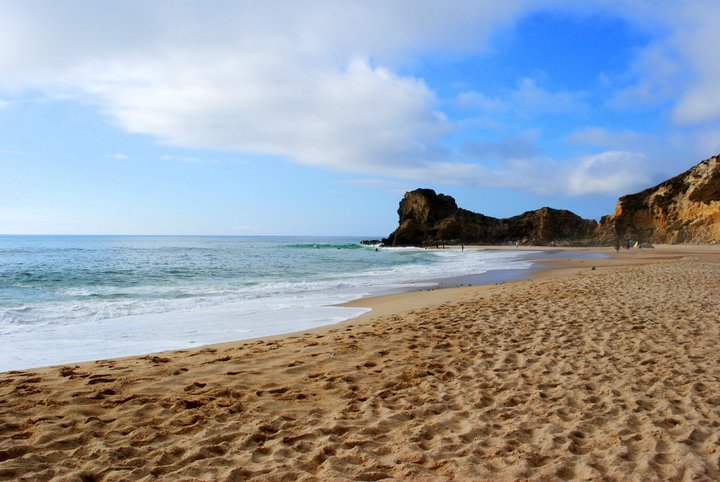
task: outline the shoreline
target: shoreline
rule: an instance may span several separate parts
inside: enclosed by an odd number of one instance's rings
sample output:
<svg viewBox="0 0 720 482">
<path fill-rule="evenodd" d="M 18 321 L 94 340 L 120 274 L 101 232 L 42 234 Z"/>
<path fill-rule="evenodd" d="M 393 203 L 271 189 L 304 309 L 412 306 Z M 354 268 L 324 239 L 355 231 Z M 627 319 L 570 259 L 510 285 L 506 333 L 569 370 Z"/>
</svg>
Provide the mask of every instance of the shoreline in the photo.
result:
<svg viewBox="0 0 720 482">
<path fill-rule="evenodd" d="M 519 250 L 537 253 L 549 253 L 550 257 L 533 258 L 533 254 L 529 254 L 529 259 L 534 265 L 528 268 L 493 270 L 478 274 L 426 280 L 417 283 L 433 283 L 432 287 L 424 286 L 406 287 L 361 297 L 353 300 L 324 306 L 318 309 L 333 308 L 349 308 L 370 310 L 338 321 L 307 328 L 260 336 L 235 339 L 185 347 L 155 350 L 147 352 L 77 361 L 71 361 L 0 371 L 0 374 L 59 367 L 66 365 L 90 364 L 103 361 L 128 359 L 146 356 L 165 355 L 180 351 L 232 346 L 245 343 L 251 343 L 261 340 L 274 340 L 303 333 L 323 332 L 331 328 L 355 321 L 362 321 L 375 318 L 376 313 L 390 314 L 394 311 L 404 311 L 446 302 L 458 295 L 465 296 L 465 291 L 475 294 L 474 288 L 527 281 L 555 272 L 559 274 L 565 271 L 572 273 L 581 268 L 585 262 L 602 265 L 612 265 L 616 263 L 599 263 L 600 259 L 609 260 L 618 255 L 610 248 L 586 247 L 569 247 L 529 246 Z M 513 252 L 517 248 L 493 245 L 466 245 L 468 250 L 501 251 Z M 598 254 L 607 258 L 575 258 L 574 253 Z M 164 318 L 172 318 L 172 312 L 159 314 Z M 459 246 L 449 246 L 445 249 L 460 249 Z M 630 250 L 619 253 L 632 254 Z M 558 258 L 566 253 L 570 256 Z M 177 316 L 185 315 L 181 311 Z"/>
<path fill-rule="evenodd" d="M 428 284 L 442 281 L 438 286 L 428 287 L 410 287 L 368 296 L 328 306 L 366 309 L 371 310 L 356 316 L 334 323 L 322 325 L 312 328 L 253 338 L 234 340 L 178 350 L 164 350 L 152 353 L 123 357 L 119 359 L 130 359 L 145 356 L 165 356 L 180 351 L 189 351 L 219 348 L 231 348 L 239 345 L 281 340 L 288 338 L 294 339 L 301 335 L 314 335 L 332 332 L 347 325 L 362 324 L 384 316 L 401 314 L 406 311 L 427 307 L 482 293 L 483 289 L 491 286 L 527 282 L 543 276 L 547 272 L 561 272 L 566 269 L 568 274 L 583 269 L 572 262 L 583 264 L 584 259 L 553 260 L 537 259 L 532 261 L 541 266 L 524 269 L 508 270 L 492 270 L 488 272 L 464 277 L 452 277 L 439 280 L 427 280 Z M 612 257 L 615 253 L 609 253 L 609 248 L 596 248 L 592 247 L 572 248 L 553 247 L 551 251 L 586 252 L 608 254 Z M 483 250 L 513 251 L 515 249 L 501 246 L 469 245 L 465 248 Z M 517 276 L 510 275 L 510 279 L 505 279 L 502 275 L 496 278 L 494 271 L 518 271 Z M 487 277 L 484 282 L 472 283 L 467 278 L 477 279 Z M 545 251 L 544 247 L 537 246 L 528 251 Z M 94 363 L 91 361 L 79 363 Z"/>
<path fill-rule="evenodd" d="M 623 250 L 617 255 L 612 248 L 602 247 L 575 247 L 527 246 L 519 250 L 537 253 L 549 253 L 550 257 L 528 258 L 535 265 L 529 268 L 493 270 L 478 274 L 426 280 L 417 283 L 432 283 L 436 286 L 406 287 L 361 297 L 353 300 L 324 306 L 319 308 L 347 308 L 364 309 L 369 311 L 338 321 L 312 327 L 272 334 L 169 349 L 163 349 L 133 354 L 63 362 L 0 371 L 0 374 L 42 369 L 112 360 L 120 360 L 146 356 L 163 355 L 179 351 L 231 346 L 263 340 L 274 340 L 303 333 L 323 332 L 331 328 L 355 321 L 362 321 L 375 318 L 379 313 L 390 314 L 395 310 L 404 311 L 446 302 L 458 295 L 465 296 L 464 290 L 474 294 L 473 288 L 509 283 L 517 283 L 547 276 L 551 273 L 573 273 L 581 268 L 586 262 L 602 266 L 616 265 L 618 263 L 606 261 L 618 256 L 639 254 L 642 250 L 647 257 L 652 249 L 638 250 Z M 515 252 L 519 249 L 514 246 L 482 245 L 465 245 L 466 249 L 475 250 Z M 720 246 L 704 245 L 683 245 L 681 251 L 691 253 L 704 253 L 716 249 L 720 253 Z M 600 263 L 601 258 L 577 258 L 572 255 L 577 254 L 597 254 L 605 257 L 606 263 Z M 659 247 L 660 252 L 677 251 L 678 247 L 673 244 Z M 172 318 L 172 312 L 159 314 L 163 317 Z M 448 245 L 445 249 L 460 249 L 460 246 Z M 568 257 L 556 259 L 564 253 L 569 253 Z M 419 295 L 413 293 L 425 293 Z"/>
<path fill-rule="evenodd" d="M 531 260 L 536 266 L 525 269 L 491 270 L 482 274 L 446 278 L 426 281 L 438 285 L 431 287 L 411 287 L 358 298 L 350 301 L 325 306 L 322 308 L 350 308 L 365 309 L 370 311 L 339 321 L 310 328 L 256 337 L 230 340 L 196 346 L 82 361 L 61 363 L 25 368 L 0 371 L 0 375 L 19 373 L 36 370 L 47 370 L 70 365 L 74 366 L 87 365 L 117 360 L 129 360 L 143 357 L 164 356 L 179 352 L 186 352 L 220 348 L 229 348 L 241 345 L 296 337 L 301 334 L 308 335 L 327 332 L 352 323 L 365 323 L 378 318 L 455 301 L 463 301 L 476 296 L 487 296 L 485 292 L 489 287 L 507 284 L 512 285 L 532 282 L 537 279 L 552 278 L 576 275 L 585 270 L 596 268 L 615 268 L 675 259 L 685 254 L 697 254 L 720 253 L 720 246 L 708 245 L 666 245 L 660 245 L 656 253 L 652 249 L 636 250 L 622 250 L 616 254 L 612 248 L 529 246 L 525 251 L 564 253 L 598 253 L 608 257 L 590 259 L 569 257 L 562 259 L 550 259 L 542 258 Z M 516 248 L 493 245 L 466 245 L 468 249 L 496 251 L 512 251 Z M 458 248 L 454 246 L 444 249 Z"/>
<path fill-rule="evenodd" d="M 212 480 L 379 480 L 384 478 L 423 480 L 546 480 L 551 479 L 680 480 L 720 478 L 720 348 L 720 300 L 715 296 L 720 279 L 720 247 L 656 248 L 591 260 L 554 260 L 525 281 L 410 292 L 361 300 L 375 311 L 338 324 L 291 334 L 142 356 L 0 373 L 0 478 L 26 480 L 61 478 L 98 480 L 189 479 Z"/>
<path fill-rule="evenodd" d="M 720 253 L 720 246 L 705 245 L 682 248 L 678 251 L 674 245 L 661 245 L 654 249 L 622 250 L 617 254 L 613 248 L 581 247 L 555 247 L 535 246 L 525 250 L 534 251 L 551 251 L 557 253 L 596 253 L 608 256 L 600 258 L 542 258 L 533 260 L 535 266 L 520 272 L 518 277 L 492 279 L 493 273 L 488 274 L 489 282 L 464 284 L 452 281 L 443 286 L 365 297 L 336 305 L 361 308 L 370 308 L 371 311 L 336 324 L 340 325 L 356 320 L 364 320 L 428 306 L 445 303 L 455 300 L 466 300 L 469 296 L 480 295 L 487 288 L 495 285 L 528 283 L 538 279 L 554 278 L 577 275 L 587 270 L 600 269 L 610 269 L 675 259 L 685 254 L 695 254 Z M 514 250 L 501 246 L 469 245 L 465 248 L 487 250 Z M 448 280 L 459 280 L 480 277 L 488 273 L 468 277 L 450 278 Z"/>
<path fill-rule="evenodd" d="M 49 337 L 41 343 L 32 342 L 32 334 L 18 335 L 9 335 L 10 343 L 16 342 L 23 350 L 31 347 L 43 353 L 53 353 L 52 343 L 54 339 L 61 343 L 63 339 L 78 340 L 73 346 L 79 346 L 85 329 L 100 333 L 87 347 L 86 356 L 79 355 L 74 359 L 59 353 L 41 357 L 26 357 L 20 349 L 10 350 L 10 362 L 1 364 L 0 373 L 6 372 L 147 355 L 187 349 L 197 349 L 210 346 L 274 337 L 278 337 L 331 326 L 357 318 L 363 311 L 372 309 L 354 303 L 367 298 L 418 291 L 443 289 L 455 286 L 489 284 L 531 278 L 538 258 L 553 257 L 563 250 L 550 250 L 538 247 L 521 251 L 525 253 L 519 260 L 534 264 L 528 268 L 492 269 L 479 274 L 420 279 L 414 281 L 415 286 L 409 285 L 399 288 L 389 288 L 367 294 L 346 302 L 333 302 L 322 306 L 287 308 L 273 312 L 261 313 L 259 317 L 273 315 L 274 327 L 268 327 L 266 323 L 257 322 L 251 336 L 242 334 L 242 330 L 233 329 L 233 319 L 242 325 L 247 317 L 256 315 L 241 313 L 233 317 L 231 305 L 212 307 L 196 312 L 177 311 L 124 316 L 116 321 L 128 326 L 121 330 L 115 329 L 111 319 L 102 321 L 99 326 L 71 325 L 66 328 L 71 331 L 51 332 Z M 206 326 L 205 340 L 198 342 L 183 338 L 183 342 L 167 343 L 156 348 L 152 347 L 152 342 L 141 341 L 131 334 L 143 331 L 143 324 L 155 327 L 150 333 L 156 337 L 164 337 L 166 332 L 176 326 L 182 331 L 198 323 Z M 467 246 L 469 251 L 499 251 L 517 254 L 513 248 L 503 247 Z M 136 350 L 112 347 L 114 339 L 126 343 L 134 343 Z M 235 336 L 223 336 L 217 326 L 223 326 Z"/>
</svg>

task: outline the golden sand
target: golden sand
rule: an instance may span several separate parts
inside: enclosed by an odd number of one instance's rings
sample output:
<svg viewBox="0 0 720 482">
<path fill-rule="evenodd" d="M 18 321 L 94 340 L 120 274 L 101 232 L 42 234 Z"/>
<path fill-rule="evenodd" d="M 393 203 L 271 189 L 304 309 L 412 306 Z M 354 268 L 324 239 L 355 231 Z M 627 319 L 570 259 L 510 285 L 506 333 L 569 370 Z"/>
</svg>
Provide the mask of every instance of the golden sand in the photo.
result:
<svg viewBox="0 0 720 482">
<path fill-rule="evenodd" d="M 36 480 L 183 480 L 381 480 L 515 480 L 519 479 L 674 480 L 720 479 L 720 250 L 687 248 L 624 252 L 609 260 L 569 261 L 533 280 L 489 286 L 418 292 L 358 302 L 375 308 L 372 314 L 332 327 L 299 334 L 154 355 L 0 374 L 0 478 Z"/>
</svg>

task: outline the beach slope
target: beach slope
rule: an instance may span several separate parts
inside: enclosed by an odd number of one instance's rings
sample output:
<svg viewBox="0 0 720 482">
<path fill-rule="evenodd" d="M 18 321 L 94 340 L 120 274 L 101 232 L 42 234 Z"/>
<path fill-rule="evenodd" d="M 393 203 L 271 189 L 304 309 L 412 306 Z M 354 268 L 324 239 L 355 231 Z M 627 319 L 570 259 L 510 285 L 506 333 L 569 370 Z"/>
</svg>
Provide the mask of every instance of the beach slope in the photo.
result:
<svg viewBox="0 0 720 482">
<path fill-rule="evenodd" d="M 467 480 L 568 479 L 665 480 L 720 479 L 720 256 L 716 249 L 704 252 L 647 250 L 647 254 L 624 252 L 611 261 L 576 261 L 572 271 L 555 270 L 536 280 L 413 294 L 418 302 L 401 309 L 382 305 L 371 315 L 313 332 L 162 354 L 0 374 L 0 479 L 149 480 L 217 479 L 224 480 L 376 480 L 388 478 L 422 480 Z M 435 303 L 426 300 L 441 292 Z"/>
</svg>

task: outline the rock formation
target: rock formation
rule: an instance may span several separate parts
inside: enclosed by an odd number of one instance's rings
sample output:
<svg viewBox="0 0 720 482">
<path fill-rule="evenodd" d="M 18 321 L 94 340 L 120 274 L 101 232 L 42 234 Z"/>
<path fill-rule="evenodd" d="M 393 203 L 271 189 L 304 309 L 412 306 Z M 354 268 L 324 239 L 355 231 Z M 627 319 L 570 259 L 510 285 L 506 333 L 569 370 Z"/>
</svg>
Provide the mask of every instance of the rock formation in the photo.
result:
<svg viewBox="0 0 720 482">
<path fill-rule="evenodd" d="M 689 170 L 658 185 L 635 194 L 627 195 L 620 198 L 613 214 L 602 218 L 598 237 L 606 242 L 630 239 L 654 243 L 720 243 L 720 156 L 716 156 L 703 161 Z"/>
<path fill-rule="evenodd" d="M 502 244 L 519 241 L 523 244 L 546 245 L 614 245 L 617 241 L 634 240 L 652 243 L 720 243 L 720 156 L 713 156 L 679 175 L 638 193 L 621 197 L 613 214 L 603 217 L 599 226 L 594 220 L 583 219 L 569 211 L 545 207 L 506 219 L 499 219 L 459 208 L 452 197 L 424 188 L 406 193 L 398 208 L 399 226 L 383 243 L 389 246 L 420 246 L 446 244 Z"/>
<path fill-rule="evenodd" d="M 446 243 L 457 244 L 502 244 L 518 241 L 524 244 L 546 245 L 551 244 L 588 244 L 597 228 L 597 223 L 593 220 L 583 219 L 569 211 L 553 209 L 546 207 L 506 219 L 500 219 L 483 215 L 459 208 L 452 197 L 427 189 L 419 189 L 406 193 L 398 208 L 399 226 L 383 243 L 389 246 L 416 246 L 437 245 Z"/>
</svg>

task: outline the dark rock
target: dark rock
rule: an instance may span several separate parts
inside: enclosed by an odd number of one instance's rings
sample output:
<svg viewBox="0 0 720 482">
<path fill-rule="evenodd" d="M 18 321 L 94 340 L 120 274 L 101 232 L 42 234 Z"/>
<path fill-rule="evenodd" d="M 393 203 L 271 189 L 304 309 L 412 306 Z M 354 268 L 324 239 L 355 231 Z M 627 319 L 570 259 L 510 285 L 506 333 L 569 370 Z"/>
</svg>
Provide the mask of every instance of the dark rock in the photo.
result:
<svg viewBox="0 0 720 482">
<path fill-rule="evenodd" d="M 518 241 L 524 244 L 544 245 L 551 244 L 567 245 L 572 244 L 589 244 L 598 224 L 593 220 L 584 220 L 570 211 L 553 209 L 546 207 L 506 219 L 499 219 L 459 208 L 452 197 L 427 189 L 418 189 L 406 193 L 398 208 L 399 226 L 383 243 L 390 246 L 427 246 L 447 244 L 504 244 Z"/>
</svg>

